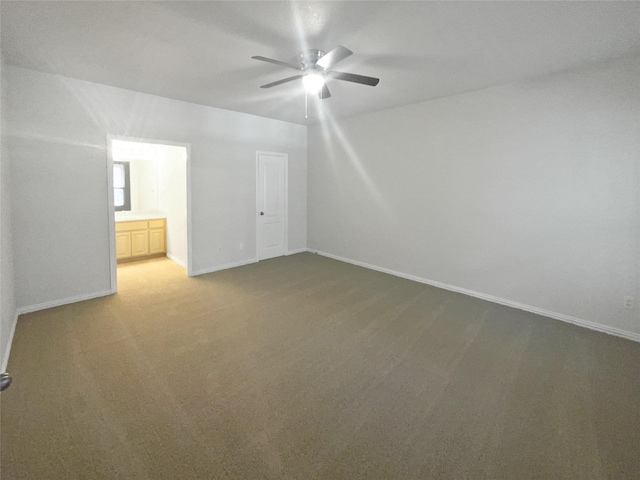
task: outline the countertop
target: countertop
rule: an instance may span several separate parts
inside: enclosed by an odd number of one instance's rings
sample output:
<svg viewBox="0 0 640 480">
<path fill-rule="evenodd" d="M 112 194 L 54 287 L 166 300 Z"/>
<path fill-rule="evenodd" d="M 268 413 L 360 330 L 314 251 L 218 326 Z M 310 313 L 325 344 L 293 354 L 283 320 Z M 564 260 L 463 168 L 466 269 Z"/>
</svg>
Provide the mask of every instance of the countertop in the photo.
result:
<svg viewBox="0 0 640 480">
<path fill-rule="evenodd" d="M 166 218 L 166 213 L 158 211 L 123 211 L 119 212 L 115 212 L 115 222 L 125 221 L 146 220 L 153 219 Z"/>
</svg>

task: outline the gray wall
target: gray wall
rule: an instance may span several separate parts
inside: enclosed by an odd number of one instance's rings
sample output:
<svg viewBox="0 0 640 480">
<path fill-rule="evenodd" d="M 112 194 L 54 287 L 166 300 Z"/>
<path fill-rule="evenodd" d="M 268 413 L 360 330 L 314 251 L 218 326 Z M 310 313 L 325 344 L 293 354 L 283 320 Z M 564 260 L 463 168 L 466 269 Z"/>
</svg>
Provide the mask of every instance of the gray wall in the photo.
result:
<svg viewBox="0 0 640 480">
<path fill-rule="evenodd" d="M 9 66 L 4 73 L 10 87 L 6 111 L 8 146 L 13 187 L 14 245 L 20 245 L 14 251 L 17 306 L 22 309 L 38 308 L 108 292 L 110 285 L 106 142 L 108 134 L 191 144 L 193 270 L 200 273 L 256 258 L 255 163 L 256 149 L 283 152 L 289 154 L 289 248 L 294 250 L 306 247 L 306 127 L 154 96 Z M 245 244 L 245 250 L 237 250 L 239 241 Z"/>
<path fill-rule="evenodd" d="M 14 285 L 13 251 L 12 236 L 11 207 L 11 188 L 8 157 L 6 148 L 5 127 L 6 116 L 5 112 L 7 89 L 3 76 L 5 67 L 4 62 L 0 59 L 0 112 L 1 116 L 0 139 L 0 363 L 0 372 L 5 372 L 7 364 L 11 338 L 16 319 L 16 307 Z"/>
<path fill-rule="evenodd" d="M 640 82 L 640 58 L 628 58 L 557 75 L 355 117 L 309 128 L 308 221 L 308 248 L 375 267 L 575 321 L 596 324 L 616 333 L 626 332 L 640 340 L 639 302 Z M 624 296 L 635 297 L 635 308 L 623 308 Z"/>
</svg>

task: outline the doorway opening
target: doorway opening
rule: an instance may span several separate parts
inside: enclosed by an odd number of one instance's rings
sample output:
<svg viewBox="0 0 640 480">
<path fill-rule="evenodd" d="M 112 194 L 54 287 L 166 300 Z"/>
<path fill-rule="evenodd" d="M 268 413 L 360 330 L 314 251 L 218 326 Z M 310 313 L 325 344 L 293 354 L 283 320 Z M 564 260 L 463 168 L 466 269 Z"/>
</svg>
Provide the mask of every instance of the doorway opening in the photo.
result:
<svg viewBox="0 0 640 480">
<path fill-rule="evenodd" d="M 191 270 L 189 193 L 190 189 L 189 145 L 155 140 L 108 137 L 109 150 L 108 161 L 111 264 L 111 284 L 113 293 L 117 291 L 117 264 L 165 256 L 183 268 L 188 276 Z"/>
</svg>

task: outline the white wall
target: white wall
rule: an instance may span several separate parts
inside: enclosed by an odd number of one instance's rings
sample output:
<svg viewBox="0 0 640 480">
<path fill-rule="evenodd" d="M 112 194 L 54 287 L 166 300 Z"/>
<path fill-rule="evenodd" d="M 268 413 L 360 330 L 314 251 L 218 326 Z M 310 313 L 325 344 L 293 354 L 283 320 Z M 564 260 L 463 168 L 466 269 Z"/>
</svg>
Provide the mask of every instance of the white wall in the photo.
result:
<svg viewBox="0 0 640 480">
<path fill-rule="evenodd" d="M 592 322 L 598 328 L 640 339 L 639 290 L 640 222 L 640 58 L 629 58 L 557 75 L 365 115 L 309 129 L 308 220 L 308 248 L 542 311 L 550 312 L 565 320 Z M 623 309 L 624 296 L 636 297 L 634 309 Z"/>
<path fill-rule="evenodd" d="M 8 157 L 5 140 L 6 124 L 6 116 L 5 112 L 7 89 L 5 78 L 5 63 L 0 58 L 0 88 L 1 92 L 0 99 L 1 124 L 0 129 L 0 363 L 0 372 L 5 372 L 7 365 L 11 339 L 17 315 L 14 286 L 14 278 L 11 209 L 11 187 Z"/>
<path fill-rule="evenodd" d="M 158 184 L 158 167 L 156 159 L 143 160 L 139 160 L 129 159 L 130 173 L 130 189 L 131 211 L 149 211 L 158 210 L 159 195 Z"/>
<path fill-rule="evenodd" d="M 158 187 L 158 206 L 160 210 L 166 213 L 166 226 L 167 256 L 184 267 L 186 267 L 188 254 L 187 241 L 187 185 L 186 148 L 177 146 L 157 145 Z"/>
<path fill-rule="evenodd" d="M 289 245 L 292 250 L 306 247 L 306 127 L 125 90 L 59 76 L 8 66 L 6 74 L 10 87 L 6 111 L 8 122 L 8 149 L 12 173 L 13 191 L 14 245 L 20 245 L 14 252 L 17 305 L 22 311 L 106 293 L 110 290 L 109 238 L 107 196 L 107 135 L 163 140 L 191 144 L 193 268 L 195 272 L 205 272 L 227 265 L 255 259 L 255 150 L 281 151 L 289 155 L 290 205 L 298 205 L 289 212 Z M 237 250 L 238 241 L 244 241 L 245 250 Z"/>
</svg>

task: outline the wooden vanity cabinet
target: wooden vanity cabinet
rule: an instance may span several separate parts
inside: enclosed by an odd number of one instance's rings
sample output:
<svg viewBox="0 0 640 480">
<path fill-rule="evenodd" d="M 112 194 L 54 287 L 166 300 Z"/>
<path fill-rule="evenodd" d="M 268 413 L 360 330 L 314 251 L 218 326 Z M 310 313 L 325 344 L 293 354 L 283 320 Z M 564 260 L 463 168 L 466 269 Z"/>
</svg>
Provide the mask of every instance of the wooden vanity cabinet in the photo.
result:
<svg viewBox="0 0 640 480">
<path fill-rule="evenodd" d="M 157 219 L 153 220 L 149 220 L 149 254 L 166 253 L 166 236 L 165 219 Z"/>
<path fill-rule="evenodd" d="M 123 261 L 129 259 L 137 259 L 149 256 L 155 256 L 166 253 L 166 223 L 165 219 L 153 219 L 151 220 L 121 221 L 116 223 L 116 257 L 118 261 Z"/>
</svg>

